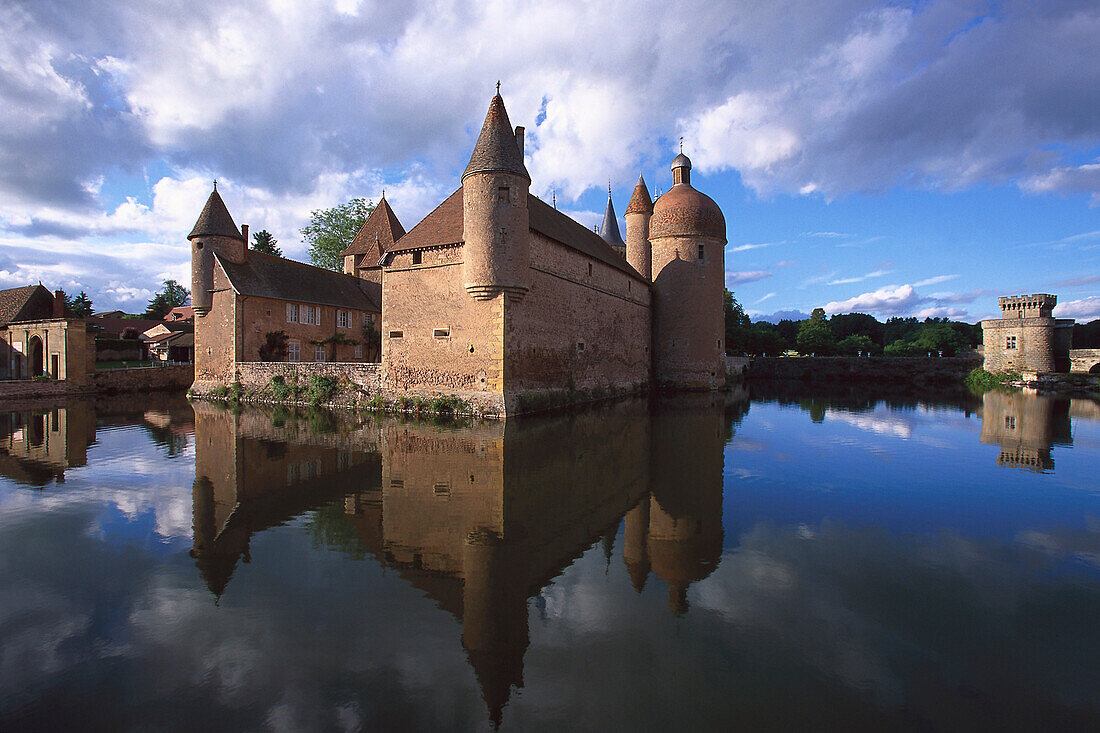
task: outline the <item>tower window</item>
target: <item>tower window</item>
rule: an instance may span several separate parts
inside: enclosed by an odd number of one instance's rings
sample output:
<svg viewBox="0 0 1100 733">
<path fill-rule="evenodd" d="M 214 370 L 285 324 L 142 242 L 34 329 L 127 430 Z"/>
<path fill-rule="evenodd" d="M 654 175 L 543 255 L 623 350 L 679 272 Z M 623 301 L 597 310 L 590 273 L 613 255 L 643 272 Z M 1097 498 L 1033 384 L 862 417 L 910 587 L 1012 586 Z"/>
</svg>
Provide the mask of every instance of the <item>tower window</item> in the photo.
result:
<svg viewBox="0 0 1100 733">
<path fill-rule="evenodd" d="M 705 248 L 703 244 L 699 244 L 697 250 L 697 259 L 701 262 L 705 261 Z"/>
<path fill-rule="evenodd" d="M 394 339 L 398 339 L 403 337 L 403 332 L 398 330 L 394 330 L 389 332 L 389 338 Z"/>
<path fill-rule="evenodd" d="M 422 264 L 422 252 L 416 251 L 412 253 L 412 265 L 418 265 Z"/>
<path fill-rule="evenodd" d="M 590 262 L 588 265 L 588 275 L 590 278 L 593 274 L 593 266 Z"/>
<path fill-rule="evenodd" d="M 441 339 L 445 339 L 450 337 L 450 331 L 449 326 L 445 328 L 438 328 L 433 330 L 433 334 L 434 338 Z"/>
<path fill-rule="evenodd" d="M 196 249 L 200 249 L 199 250 L 203 249 L 203 244 L 201 241 L 196 243 Z"/>
<path fill-rule="evenodd" d="M 506 245 L 506 227 L 501 226 L 500 231 L 500 236 L 499 240 L 501 245 Z"/>
<path fill-rule="evenodd" d="M 498 202 L 505 203 L 509 201 L 509 187 L 498 187 Z"/>
<path fill-rule="evenodd" d="M 1017 349 L 1017 336 L 1008 336 L 1006 339 L 1006 349 Z"/>
<path fill-rule="evenodd" d="M 578 342 L 577 345 L 577 350 L 580 351 L 584 351 L 585 349 L 585 343 L 583 342 Z"/>
</svg>

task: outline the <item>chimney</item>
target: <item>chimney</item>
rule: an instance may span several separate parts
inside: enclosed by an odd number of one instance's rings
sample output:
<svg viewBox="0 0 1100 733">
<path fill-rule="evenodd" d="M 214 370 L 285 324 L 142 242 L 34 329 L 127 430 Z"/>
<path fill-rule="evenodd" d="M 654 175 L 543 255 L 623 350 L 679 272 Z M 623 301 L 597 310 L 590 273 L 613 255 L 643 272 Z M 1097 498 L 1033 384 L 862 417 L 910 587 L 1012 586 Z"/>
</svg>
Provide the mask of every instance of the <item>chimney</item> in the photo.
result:
<svg viewBox="0 0 1100 733">
<path fill-rule="evenodd" d="M 522 157 L 524 153 L 524 136 L 525 128 L 522 126 L 517 126 L 515 129 L 515 134 L 516 142 L 520 153 Z"/>
<path fill-rule="evenodd" d="M 64 314 L 65 300 L 63 291 L 59 290 L 54 292 L 54 297 L 52 306 L 53 318 L 63 318 Z"/>
<path fill-rule="evenodd" d="M 243 223 L 241 226 L 242 233 L 244 240 L 244 254 L 242 260 L 246 262 L 248 257 L 249 243 L 249 225 Z"/>
</svg>

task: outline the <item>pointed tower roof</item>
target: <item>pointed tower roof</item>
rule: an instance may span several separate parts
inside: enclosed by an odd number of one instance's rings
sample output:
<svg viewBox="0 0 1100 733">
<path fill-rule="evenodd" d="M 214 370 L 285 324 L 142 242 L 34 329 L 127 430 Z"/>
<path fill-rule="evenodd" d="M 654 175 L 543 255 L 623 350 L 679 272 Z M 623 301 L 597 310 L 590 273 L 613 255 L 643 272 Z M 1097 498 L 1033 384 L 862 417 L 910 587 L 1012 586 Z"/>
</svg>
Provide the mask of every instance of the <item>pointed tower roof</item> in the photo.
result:
<svg viewBox="0 0 1100 733">
<path fill-rule="evenodd" d="M 621 236 L 617 220 L 613 206 L 610 188 L 609 186 L 607 205 L 601 229 L 601 237 L 610 245 L 614 247 L 625 248 L 626 245 Z"/>
<path fill-rule="evenodd" d="M 641 213 L 653 214 L 653 203 L 650 194 L 642 176 L 640 175 L 627 208 L 624 214 Z"/>
<path fill-rule="evenodd" d="M 214 187 L 193 229 L 187 238 L 191 240 L 202 236 L 224 236 L 244 241 L 244 237 L 233 220 L 217 190 L 215 181 Z"/>
<path fill-rule="evenodd" d="M 383 192 L 381 200 L 364 222 L 361 228 L 347 248 L 341 253 L 341 257 L 352 255 L 370 255 L 370 264 L 374 265 L 395 242 L 406 233 L 386 199 Z"/>
<path fill-rule="evenodd" d="M 515 173 L 531 181 L 530 176 L 524 165 L 523 156 L 516 141 L 516 134 L 512 127 L 502 99 L 498 92 L 491 101 L 482 129 L 468 165 L 463 174 L 462 178 L 477 172 L 498 171 Z"/>
</svg>

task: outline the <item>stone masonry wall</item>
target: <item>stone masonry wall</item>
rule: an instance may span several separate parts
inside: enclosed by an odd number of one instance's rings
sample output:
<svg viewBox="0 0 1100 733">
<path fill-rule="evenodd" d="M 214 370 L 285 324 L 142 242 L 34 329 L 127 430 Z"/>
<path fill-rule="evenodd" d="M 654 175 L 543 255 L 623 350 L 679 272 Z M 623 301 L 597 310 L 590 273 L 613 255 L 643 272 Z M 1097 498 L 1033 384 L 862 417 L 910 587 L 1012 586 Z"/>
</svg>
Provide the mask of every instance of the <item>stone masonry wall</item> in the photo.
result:
<svg viewBox="0 0 1100 733">
<path fill-rule="evenodd" d="M 192 364 L 180 364 L 171 366 L 105 370 L 97 371 L 91 375 L 90 383 L 96 392 L 128 392 L 174 390 L 185 390 L 193 383 L 194 369 Z"/>
<path fill-rule="evenodd" d="M 533 391 L 608 388 L 624 391 L 650 382 L 650 292 L 648 284 L 604 263 L 592 259 L 539 235 L 532 235 L 530 289 L 522 301 L 505 303 L 505 392 L 510 396 Z"/>
<path fill-rule="evenodd" d="M 1092 369 L 1100 364 L 1100 349 L 1075 349 L 1069 351 L 1071 362 L 1071 371 L 1078 373 L 1087 373 Z"/>
<path fill-rule="evenodd" d="M 326 362 L 240 362 L 235 365 L 235 379 L 241 383 L 242 388 L 249 390 L 261 390 L 269 387 L 274 376 L 283 376 L 285 380 L 308 384 L 310 376 L 317 375 L 329 376 L 348 383 L 358 390 L 361 397 L 369 397 L 379 394 L 381 390 L 381 364 Z"/>
<path fill-rule="evenodd" d="M 992 373 L 1009 370 L 1033 372 L 1054 372 L 1053 342 L 1055 322 L 1053 318 L 1014 318 L 983 321 L 984 368 Z M 1015 338 L 1016 349 L 1007 348 L 1009 338 Z"/>
</svg>

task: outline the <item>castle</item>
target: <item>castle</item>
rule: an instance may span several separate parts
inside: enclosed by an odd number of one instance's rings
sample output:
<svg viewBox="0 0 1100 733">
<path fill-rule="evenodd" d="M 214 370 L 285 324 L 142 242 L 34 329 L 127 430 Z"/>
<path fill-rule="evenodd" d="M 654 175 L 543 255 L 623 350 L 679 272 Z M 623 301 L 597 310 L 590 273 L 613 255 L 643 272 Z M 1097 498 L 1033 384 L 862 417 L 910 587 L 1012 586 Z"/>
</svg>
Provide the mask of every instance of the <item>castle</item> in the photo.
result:
<svg viewBox="0 0 1100 733">
<path fill-rule="evenodd" d="M 1058 298 L 1050 293 L 1002 297 L 998 299 L 1003 318 L 982 321 L 983 337 L 984 367 L 989 372 L 1017 371 L 1023 373 L 1070 372 L 1070 350 L 1074 319 L 1055 319 L 1052 314 Z"/>
<path fill-rule="evenodd" d="M 531 179 L 523 161 L 524 127 L 512 127 L 499 91 L 493 98 L 459 188 L 406 234 L 384 197 L 344 254 L 344 273 L 335 273 L 250 251 L 215 188 L 192 234 L 192 298 L 196 314 L 195 394 L 240 380 L 272 331 L 283 330 L 289 338 L 286 360 L 299 362 L 296 374 L 309 374 L 309 362 L 369 363 L 375 360 L 355 340 L 361 329 L 364 341 L 377 321 L 381 352 L 373 383 L 359 383 L 364 392 L 375 390 L 385 396 L 452 394 L 500 415 L 526 411 L 548 395 L 568 399 L 580 395 L 628 393 L 652 386 L 711 391 L 725 382 L 723 294 L 725 219 L 715 202 L 690 184 L 691 161 L 681 153 L 671 163 L 673 187 L 654 202 L 640 177 L 626 211 L 626 241 L 620 236 L 610 199 L 601 236 L 529 193 Z"/>
</svg>

